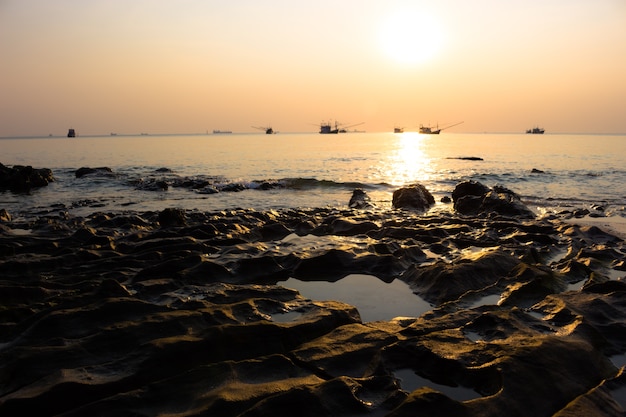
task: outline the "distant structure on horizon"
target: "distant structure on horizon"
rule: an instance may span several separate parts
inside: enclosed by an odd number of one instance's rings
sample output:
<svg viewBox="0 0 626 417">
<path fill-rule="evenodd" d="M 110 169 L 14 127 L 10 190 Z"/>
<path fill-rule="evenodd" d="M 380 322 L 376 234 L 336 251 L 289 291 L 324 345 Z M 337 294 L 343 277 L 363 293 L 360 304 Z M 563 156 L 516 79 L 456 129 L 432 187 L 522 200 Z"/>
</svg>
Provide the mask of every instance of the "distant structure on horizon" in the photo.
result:
<svg viewBox="0 0 626 417">
<path fill-rule="evenodd" d="M 68 137 L 72 138 L 76 136 L 75 129 L 71 128 L 68 131 L 67 137 Z"/>
<path fill-rule="evenodd" d="M 213 130 L 213 134 L 231 134 L 232 132 L 233 131 L 227 130 Z"/>
<path fill-rule="evenodd" d="M 545 129 L 537 127 L 534 127 L 534 128 L 526 130 L 526 134 L 543 134 L 545 131 Z"/>
</svg>

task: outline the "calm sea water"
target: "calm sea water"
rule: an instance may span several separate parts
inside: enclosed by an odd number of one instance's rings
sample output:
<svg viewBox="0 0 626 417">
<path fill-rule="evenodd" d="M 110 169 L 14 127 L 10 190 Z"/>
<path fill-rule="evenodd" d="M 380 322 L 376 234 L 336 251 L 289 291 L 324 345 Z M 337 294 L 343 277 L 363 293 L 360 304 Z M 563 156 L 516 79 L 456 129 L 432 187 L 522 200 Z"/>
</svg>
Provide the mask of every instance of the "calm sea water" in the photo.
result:
<svg viewBox="0 0 626 417">
<path fill-rule="evenodd" d="M 67 138 L 30 138 L 0 139 L 0 162 L 8 166 L 21 165 L 52 169 L 57 182 L 26 195 L 0 192 L 0 208 L 6 208 L 14 216 L 27 215 L 54 210 L 67 210 L 79 216 L 97 211 L 156 210 L 171 207 L 209 211 L 237 208 L 259 209 L 334 206 L 346 208 L 354 188 L 363 188 L 378 205 L 390 208 L 393 191 L 404 184 L 423 183 L 438 200 L 450 194 L 459 181 L 472 178 L 489 186 L 503 185 L 518 193 L 529 206 L 538 211 L 588 207 L 594 204 L 604 204 L 607 214 L 625 216 L 626 194 L 626 135 L 506 134 L 461 134 L 421 135 L 414 133 L 350 133 L 334 135 L 283 133 L 268 135 L 256 134 L 107 136 Z M 113 175 L 75 178 L 75 170 L 82 167 L 110 167 Z M 169 184 L 168 190 L 148 190 L 159 181 Z M 447 210 L 450 206 L 439 202 L 433 210 Z M 476 157 L 482 160 L 469 160 L 465 157 Z"/>
</svg>

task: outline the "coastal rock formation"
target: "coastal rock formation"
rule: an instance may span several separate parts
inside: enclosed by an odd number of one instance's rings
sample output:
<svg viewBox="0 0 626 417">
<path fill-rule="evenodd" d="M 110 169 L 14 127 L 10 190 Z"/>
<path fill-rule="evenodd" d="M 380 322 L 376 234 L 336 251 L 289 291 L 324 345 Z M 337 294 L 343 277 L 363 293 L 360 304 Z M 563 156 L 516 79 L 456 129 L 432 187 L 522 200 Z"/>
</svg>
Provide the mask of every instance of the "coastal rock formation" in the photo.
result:
<svg viewBox="0 0 626 417">
<path fill-rule="evenodd" d="M 479 182 L 473 181 L 465 181 L 456 185 L 452 195 L 455 210 L 462 214 L 472 215 L 494 213 L 507 216 L 531 218 L 535 216 L 533 212 L 526 206 L 521 201 L 518 195 L 514 192 L 504 187 L 496 186 L 491 189 Z"/>
<path fill-rule="evenodd" d="M 75 171 L 75 178 L 81 178 L 88 175 L 109 176 L 113 176 L 113 172 L 111 168 L 107 167 L 100 167 L 96 168 L 86 167 L 81 167 Z"/>
<path fill-rule="evenodd" d="M 429 209 L 435 202 L 434 198 L 430 192 L 421 184 L 415 184 L 410 186 L 400 188 L 393 193 L 392 200 L 392 206 L 395 208 L 399 208 L 422 211 Z"/>
<path fill-rule="evenodd" d="M 364 190 L 360 189 L 355 189 L 350 199 L 349 204 L 349 208 L 360 209 L 364 209 L 375 208 L 371 201 L 371 199 Z"/>
<path fill-rule="evenodd" d="M 29 191 L 34 188 L 43 187 L 54 181 L 53 173 L 50 169 L 44 168 L 40 168 L 36 169 L 31 166 L 26 166 L 16 165 L 11 168 L 0 163 L 0 190 L 9 190 L 18 193 L 24 193 Z"/>
<path fill-rule="evenodd" d="M 247 210 L 203 212 L 168 209 L 158 212 L 97 213 L 84 217 L 54 214 L 3 221 L 0 235 L 0 415 L 132 416 L 177 415 L 259 416 L 263 415 L 338 416 L 615 416 L 624 414 L 626 327 L 625 241 L 598 228 L 580 226 L 554 218 L 499 217 L 495 218 L 449 213 L 425 214 L 415 211 L 322 208 L 257 211 Z M 289 277 L 310 281 L 339 281 L 350 274 L 367 274 L 387 283 L 402 279 L 432 308 L 418 317 L 400 317 L 365 322 L 359 308 L 338 299 L 315 300 L 284 284 Z"/>
</svg>

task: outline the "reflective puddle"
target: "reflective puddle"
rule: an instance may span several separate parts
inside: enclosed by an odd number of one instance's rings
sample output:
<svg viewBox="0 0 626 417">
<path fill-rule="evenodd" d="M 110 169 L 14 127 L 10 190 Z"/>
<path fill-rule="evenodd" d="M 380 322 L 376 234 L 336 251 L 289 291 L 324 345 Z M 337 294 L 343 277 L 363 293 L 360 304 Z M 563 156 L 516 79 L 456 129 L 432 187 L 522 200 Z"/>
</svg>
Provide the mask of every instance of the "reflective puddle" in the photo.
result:
<svg viewBox="0 0 626 417">
<path fill-rule="evenodd" d="M 388 284 L 371 275 L 351 274 L 335 282 L 319 281 L 303 281 L 292 278 L 276 283 L 284 287 L 295 289 L 304 297 L 314 300 L 322 301 L 331 300 L 344 302 L 357 308 L 363 322 L 384 320 L 388 321 L 396 317 L 418 317 L 432 309 L 431 305 L 412 292 L 407 284 L 397 279 Z M 283 321 L 284 318 L 278 318 L 276 314 L 277 321 Z"/>
<path fill-rule="evenodd" d="M 477 392 L 470 388 L 458 386 L 454 387 L 438 384 L 431 381 L 418 375 L 412 369 L 401 369 L 394 372 L 395 377 L 400 380 L 400 384 L 403 390 L 411 392 L 422 387 L 429 387 L 439 392 L 456 401 L 466 401 L 482 397 Z"/>
</svg>

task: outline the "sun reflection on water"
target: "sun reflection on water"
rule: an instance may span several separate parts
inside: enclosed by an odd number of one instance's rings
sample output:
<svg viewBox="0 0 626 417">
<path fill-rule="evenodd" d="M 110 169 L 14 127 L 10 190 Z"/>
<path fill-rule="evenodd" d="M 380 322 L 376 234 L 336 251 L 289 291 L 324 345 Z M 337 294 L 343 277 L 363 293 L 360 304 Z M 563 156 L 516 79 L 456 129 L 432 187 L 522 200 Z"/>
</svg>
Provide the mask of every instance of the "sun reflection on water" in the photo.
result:
<svg viewBox="0 0 626 417">
<path fill-rule="evenodd" d="M 425 148 L 425 137 L 416 132 L 407 132 L 397 135 L 397 149 L 391 153 L 386 163 L 387 176 L 390 178 L 393 185 L 404 185 L 417 182 L 430 180 L 431 174 L 431 159 L 426 155 Z"/>
</svg>

